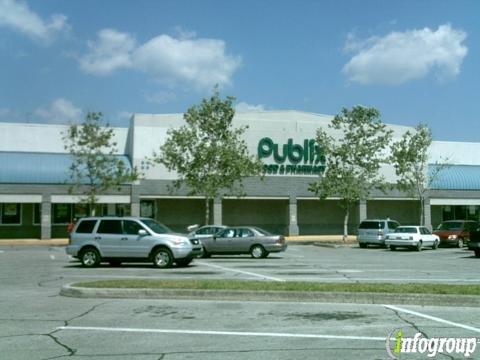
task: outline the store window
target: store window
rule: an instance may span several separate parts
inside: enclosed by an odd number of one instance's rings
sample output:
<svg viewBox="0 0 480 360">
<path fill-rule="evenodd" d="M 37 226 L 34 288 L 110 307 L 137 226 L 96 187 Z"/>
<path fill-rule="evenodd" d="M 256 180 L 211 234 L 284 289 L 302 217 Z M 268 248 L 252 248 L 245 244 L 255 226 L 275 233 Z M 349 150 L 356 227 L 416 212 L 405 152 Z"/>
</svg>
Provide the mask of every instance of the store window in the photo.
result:
<svg viewBox="0 0 480 360">
<path fill-rule="evenodd" d="M 153 218 L 151 219 L 155 218 L 154 203 L 154 201 L 152 200 L 142 200 L 140 203 L 140 216 L 142 217 Z"/>
<path fill-rule="evenodd" d="M 62 204 L 52 204 L 52 208 L 53 224 L 69 224 L 72 220 L 72 204 L 66 204 L 60 203 Z"/>
<path fill-rule="evenodd" d="M 130 204 L 116 204 L 115 209 L 115 215 L 118 216 L 130 216 Z"/>
<path fill-rule="evenodd" d="M 0 204 L 0 224 L 3 225 L 20 225 L 21 223 L 21 204 L 11 203 L 4 203 Z"/>
<path fill-rule="evenodd" d="M 37 203 L 34 204 L 33 213 L 33 224 L 36 225 L 40 225 L 41 223 L 41 204 Z"/>
<path fill-rule="evenodd" d="M 442 221 L 455 220 L 469 220 L 480 221 L 480 206 L 476 205 L 467 205 L 469 206 L 461 205 L 446 205 L 442 207 Z"/>
</svg>

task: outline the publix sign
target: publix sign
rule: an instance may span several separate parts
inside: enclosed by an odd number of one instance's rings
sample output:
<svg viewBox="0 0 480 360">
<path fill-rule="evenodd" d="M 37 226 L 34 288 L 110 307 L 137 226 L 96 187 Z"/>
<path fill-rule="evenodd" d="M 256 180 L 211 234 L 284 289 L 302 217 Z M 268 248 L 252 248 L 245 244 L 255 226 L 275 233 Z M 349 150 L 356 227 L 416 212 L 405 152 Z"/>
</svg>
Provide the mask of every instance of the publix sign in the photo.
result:
<svg viewBox="0 0 480 360">
<path fill-rule="evenodd" d="M 259 159 L 265 161 L 264 169 L 266 174 L 278 174 L 282 175 L 295 174 L 304 175 L 319 174 L 323 172 L 325 168 L 325 157 L 319 144 L 313 139 L 305 139 L 302 144 L 294 143 L 292 138 L 287 139 L 287 143 L 281 144 L 275 143 L 270 137 L 264 137 L 258 142 L 257 152 Z M 270 163 L 266 163 L 266 160 L 270 160 Z"/>
</svg>

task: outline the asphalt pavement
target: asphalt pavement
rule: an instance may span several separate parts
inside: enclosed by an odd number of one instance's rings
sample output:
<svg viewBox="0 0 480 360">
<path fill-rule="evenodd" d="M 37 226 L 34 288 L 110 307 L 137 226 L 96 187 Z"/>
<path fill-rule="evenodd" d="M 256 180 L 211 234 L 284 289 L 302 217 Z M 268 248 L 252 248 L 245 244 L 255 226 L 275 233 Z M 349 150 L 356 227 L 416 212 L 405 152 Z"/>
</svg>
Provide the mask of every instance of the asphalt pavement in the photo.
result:
<svg viewBox="0 0 480 360">
<path fill-rule="evenodd" d="M 290 246 L 286 253 L 255 261 L 247 256 L 221 257 L 197 260 L 190 267 L 159 270 L 147 264 L 134 264 L 113 268 L 105 265 L 95 269 L 85 269 L 66 255 L 62 247 L 34 247 L 0 246 L 0 359 L 60 359 L 64 358 L 117 359 L 305 359 L 387 359 L 386 337 L 400 327 L 407 333 L 420 332 L 428 337 L 480 337 L 480 309 L 475 307 L 423 306 L 390 303 L 373 305 L 302 302 L 179 300 L 109 299 L 80 299 L 60 296 L 59 291 L 64 284 L 82 280 L 116 278 L 196 278 L 296 280 L 333 281 L 364 281 L 477 283 L 478 260 L 469 251 L 458 249 L 427 250 L 419 253 L 403 251 L 392 252 L 382 249 L 361 249 L 354 247 L 328 248 L 312 246 Z M 463 355 L 439 355 L 433 358 L 463 358 Z M 426 355 L 409 355 L 401 358 L 426 359 Z M 469 357 L 480 360 L 480 349 Z"/>
</svg>

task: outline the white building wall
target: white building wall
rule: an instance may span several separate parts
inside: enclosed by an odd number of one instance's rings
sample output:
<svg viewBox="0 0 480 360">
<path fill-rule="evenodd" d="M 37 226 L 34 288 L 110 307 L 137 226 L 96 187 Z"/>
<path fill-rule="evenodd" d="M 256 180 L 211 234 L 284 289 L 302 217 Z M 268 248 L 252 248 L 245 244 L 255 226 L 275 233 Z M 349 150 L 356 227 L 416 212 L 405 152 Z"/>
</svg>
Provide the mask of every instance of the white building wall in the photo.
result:
<svg viewBox="0 0 480 360">
<path fill-rule="evenodd" d="M 328 131 L 327 127 L 333 117 L 332 116 L 294 111 L 266 111 L 260 112 L 237 113 L 233 121 L 234 126 L 248 126 L 244 136 L 251 154 L 257 154 L 257 147 L 261 138 L 268 137 L 278 144 L 284 144 L 292 137 L 295 143 L 302 144 L 305 139 L 315 138 L 317 129 L 322 128 Z M 168 129 L 177 128 L 185 124 L 182 114 L 135 114 L 132 121 L 134 138 L 133 153 L 134 165 L 140 168 L 145 157 L 151 157 L 154 150 L 158 152 L 159 148 L 165 141 Z M 147 179 L 174 179 L 176 175 L 167 171 L 162 165 L 155 165 L 144 172 Z M 413 128 L 388 124 L 389 129 L 393 130 L 393 135 L 396 140 L 408 130 L 413 130 Z M 395 174 L 392 165 L 384 165 L 382 169 L 382 173 L 388 181 L 395 181 Z M 337 132 L 330 131 L 330 136 L 337 137 L 341 135 Z M 305 175 L 287 175 L 291 176 L 307 176 Z M 315 177 L 318 175 L 310 175 Z"/>
<path fill-rule="evenodd" d="M 0 151 L 19 152 L 36 152 L 59 153 L 65 153 L 63 138 L 63 134 L 67 131 L 69 125 L 48 124 L 14 123 L 4 123 L 0 122 Z M 114 140 L 117 144 L 118 154 L 125 154 L 127 149 L 127 142 L 128 128 L 114 128 Z"/>
</svg>

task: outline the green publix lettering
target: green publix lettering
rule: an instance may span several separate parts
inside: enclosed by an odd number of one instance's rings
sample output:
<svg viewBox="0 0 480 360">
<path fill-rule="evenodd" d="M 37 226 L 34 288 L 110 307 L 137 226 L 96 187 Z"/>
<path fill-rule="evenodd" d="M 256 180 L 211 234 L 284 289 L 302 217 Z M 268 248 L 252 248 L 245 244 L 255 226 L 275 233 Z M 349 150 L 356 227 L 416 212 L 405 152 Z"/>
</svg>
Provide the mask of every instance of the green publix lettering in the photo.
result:
<svg viewBox="0 0 480 360">
<path fill-rule="evenodd" d="M 258 144 L 258 157 L 261 159 L 270 157 L 272 154 L 276 164 L 283 164 L 287 159 L 292 164 L 297 164 L 303 161 L 304 164 L 317 164 L 321 163 L 323 165 L 325 162 L 325 157 L 322 153 L 321 148 L 314 139 L 304 139 L 303 146 L 299 144 L 294 144 L 292 138 L 288 139 L 287 144 L 283 144 L 281 152 L 279 149 L 279 144 L 274 143 L 272 139 L 268 137 L 263 137 Z"/>
</svg>

